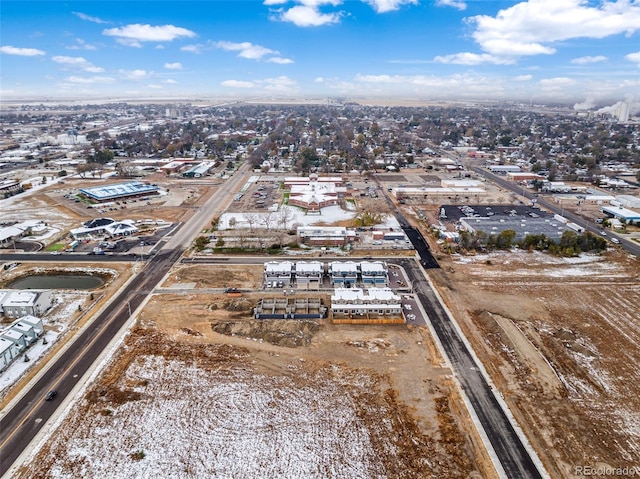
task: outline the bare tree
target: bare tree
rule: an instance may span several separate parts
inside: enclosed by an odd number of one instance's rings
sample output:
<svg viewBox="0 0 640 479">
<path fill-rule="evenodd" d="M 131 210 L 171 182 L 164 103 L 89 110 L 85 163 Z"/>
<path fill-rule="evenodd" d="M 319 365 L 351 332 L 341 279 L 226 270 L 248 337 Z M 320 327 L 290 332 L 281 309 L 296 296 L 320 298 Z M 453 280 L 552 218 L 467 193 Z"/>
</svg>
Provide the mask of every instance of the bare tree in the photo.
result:
<svg viewBox="0 0 640 479">
<path fill-rule="evenodd" d="M 253 213 L 246 213 L 245 212 L 244 217 L 249 225 L 250 231 L 253 232 L 254 228 L 254 227 L 258 222 L 259 218 L 257 214 Z"/>
<path fill-rule="evenodd" d="M 275 220 L 272 213 L 271 212 L 267 214 L 262 216 L 261 220 L 261 224 L 264 225 L 265 229 L 269 232 Z"/>
<path fill-rule="evenodd" d="M 292 220 L 294 216 L 294 212 L 288 207 L 283 205 L 280 210 L 278 219 L 282 229 L 286 230 L 288 228 L 288 224 L 290 220 Z"/>
<path fill-rule="evenodd" d="M 129 178 L 136 176 L 137 172 L 137 168 L 129 161 L 122 161 L 117 164 L 116 167 L 119 176 Z"/>
<path fill-rule="evenodd" d="M 234 229 L 237 224 L 237 219 L 234 217 L 230 217 L 228 223 L 230 229 Z"/>
</svg>

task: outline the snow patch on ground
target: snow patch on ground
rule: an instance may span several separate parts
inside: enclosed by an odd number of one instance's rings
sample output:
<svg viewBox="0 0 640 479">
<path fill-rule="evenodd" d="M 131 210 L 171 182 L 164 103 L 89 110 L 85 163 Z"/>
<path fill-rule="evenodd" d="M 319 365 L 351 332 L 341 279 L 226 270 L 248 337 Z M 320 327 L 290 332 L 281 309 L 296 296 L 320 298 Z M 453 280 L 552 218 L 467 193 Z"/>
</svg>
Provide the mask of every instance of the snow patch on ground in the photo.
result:
<svg viewBox="0 0 640 479">
<path fill-rule="evenodd" d="M 322 208 L 321 214 L 306 215 L 303 209 L 291 206 L 283 205 L 280 210 L 285 209 L 289 211 L 285 230 L 295 225 L 305 226 L 320 223 L 332 224 L 331 223 L 353 219 L 356 214 L 352 211 L 346 211 L 337 205 Z M 235 228 L 248 228 L 250 225 L 243 213 L 225 213 L 220 216 L 218 227 L 221 230 L 231 229 L 229 225 L 229 220 L 234 217 L 236 221 Z M 250 213 L 257 218 L 257 222 L 252 226 L 255 228 L 264 228 L 266 227 L 263 221 L 265 217 L 270 215 L 272 219 L 270 223 L 271 228 L 283 228 L 282 214 L 279 210 L 278 212 L 260 213 Z"/>
<path fill-rule="evenodd" d="M 310 385 L 293 376 L 274 377 L 257 374 L 241 367 L 224 370 L 206 370 L 184 362 L 155 356 L 140 356 L 130 365 L 120 385 L 142 395 L 140 399 L 130 401 L 84 418 L 89 429 L 73 428 L 69 438 L 54 438 L 55 443 L 64 441 L 65 455 L 56 454 L 48 471 L 51 478 L 106 477 L 115 479 L 129 477 L 175 477 L 278 478 L 301 479 L 335 477 L 371 479 L 384 477 L 374 453 L 367 427 L 359 420 L 356 400 L 345 393 L 340 381 L 328 375 Z M 370 380 L 350 387 L 371 388 Z"/>
</svg>

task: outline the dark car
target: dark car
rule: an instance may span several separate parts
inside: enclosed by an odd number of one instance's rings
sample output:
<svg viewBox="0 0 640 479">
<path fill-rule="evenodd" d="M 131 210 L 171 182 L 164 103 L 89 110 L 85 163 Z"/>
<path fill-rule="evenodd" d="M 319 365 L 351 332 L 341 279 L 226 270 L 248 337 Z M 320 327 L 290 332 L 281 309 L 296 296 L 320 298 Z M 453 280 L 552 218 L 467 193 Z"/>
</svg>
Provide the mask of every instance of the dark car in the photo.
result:
<svg viewBox="0 0 640 479">
<path fill-rule="evenodd" d="M 57 393 L 57 391 L 53 390 L 51 391 L 49 391 L 45 397 L 46 402 L 47 401 L 50 401 L 54 399 L 56 397 Z"/>
</svg>

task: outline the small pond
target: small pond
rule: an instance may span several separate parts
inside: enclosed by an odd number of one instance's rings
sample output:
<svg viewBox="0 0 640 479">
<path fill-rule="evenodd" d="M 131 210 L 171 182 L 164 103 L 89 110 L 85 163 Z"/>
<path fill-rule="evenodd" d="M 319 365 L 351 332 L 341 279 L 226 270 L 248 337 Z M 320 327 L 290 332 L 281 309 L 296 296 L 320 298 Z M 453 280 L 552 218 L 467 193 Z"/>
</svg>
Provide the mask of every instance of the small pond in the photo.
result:
<svg viewBox="0 0 640 479">
<path fill-rule="evenodd" d="M 87 290 L 96 288 L 101 286 L 105 283 L 105 279 L 99 276 L 95 276 L 86 274 L 37 274 L 21 277 L 7 284 L 6 287 L 13 289 L 64 289 Z"/>
</svg>

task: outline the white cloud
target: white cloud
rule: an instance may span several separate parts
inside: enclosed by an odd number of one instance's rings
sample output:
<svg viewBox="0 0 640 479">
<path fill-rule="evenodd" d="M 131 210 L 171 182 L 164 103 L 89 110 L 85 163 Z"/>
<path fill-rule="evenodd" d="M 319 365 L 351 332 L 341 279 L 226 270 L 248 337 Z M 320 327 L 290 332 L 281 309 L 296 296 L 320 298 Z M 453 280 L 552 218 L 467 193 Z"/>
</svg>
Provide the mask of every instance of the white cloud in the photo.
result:
<svg viewBox="0 0 640 479">
<path fill-rule="evenodd" d="M 283 64 L 291 64 L 295 62 L 291 59 L 279 57 L 272 57 L 265 60 L 270 63 Z"/>
<path fill-rule="evenodd" d="M 343 5 L 343 0 L 294 0 L 296 4 L 289 8 L 280 8 L 271 11 L 270 20 L 289 22 L 301 27 L 310 27 L 334 24 L 339 22 L 344 13 L 343 11 L 323 12 L 321 8 L 327 6 L 337 7 Z M 360 0 L 372 7 L 376 13 L 384 13 L 397 10 L 406 5 L 414 5 L 418 4 L 418 0 Z M 283 5 L 288 3 L 288 1 L 282 0 L 264 0 L 263 4 L 268 6 Z M 441 0 L 460 9 L 462 5 L 466 6 L 462 0 Z"/>
<path fill-rule="evenodd" d="M 455 8 L 459 10 L 465 10 L 467 7 L 467 3 L 461 0 L 436 0 L 436 5 L 439 6 L 449 6 Z"/>
<path fill-rule="evenodd" d="M 105 24 L 110 23 L 97 17 L 90 16 L 80 12 L 71 12 L 79 18 L 83 20 L 95 23 L 101 24 Z"/>
<path fill-rule="evenodd" d="M 218 48 L 228 51 L 239 51 L 238 56 L 243 58 L 250 59 L 259 60 L 266 55 L 273 54 L 278 54 L 279 52 L 262 46 L 253 44 L 249 42 L 245 42 L 237 43 L 225 41 L 217 41 L 214 45 Z"/>
<path fill-rule="evenodd" d="M 411 4 L 418 4 L 418 0 L 362 0 L 371 6 L 378 13 L 385 13 L 391 11 L 398 10 L 402 5 Z"/>
<path fill-rule="evenodd" d="M 324 83 L 325 81 L 326 80 L 322 77 L 318 77 L 314 79 L 314 82 L 317 83 Z"/>
<path fill-rule="evenodd" d="M 640 66 L 640 51 L 632 53 L 626 55 L 624 58 L 629 61 L 636 63 Z"/>
<path fill-rule="evenodd" d="M 513 58 L 496 56 L 485 53 L 481 54 L 466 52 L 462 52 L 460 53 L 435 57 L 434 61 L 438 63 L 469 65 L 477 65 L 486 63 L 503 65 L 516 63 Z"/>
<path fill-rule="evenodd" d="M 164 87 L 162 85 L 154 84 L 148 84 L 147 87 L 151 89 L 163 89 Z"/>
<path fill-rule="evenodd" d="M 147 78 L 150 74 L 145 70 L 139 69 L 135 69 L 137 70 L 119 70 L 119 73 L 125 77 L 126 78 L 132 80 L 139 80 Z"/>
<path fill-rule="evenodd" d="M 297 87 L 297 82 L 285 76 L 281 76 L 274 78 L 268 78 L 263 80 L 262 79 L 260 83 L 264 85 L 264 89 L 271 92 L 287 93 L 288 94 L 293 92 Z"/>
<path fill-rule="evenodd" d="M 220 41 L 213 43 L 213 47 L 229 51 L 238 51 L 238 57 L 259 61 L 263 59 L 263 57 L 270 55 L 278 55 L 279 52 L 260 45 L 253 44 L 249 42 L 242 42 L 238 43 L 225 41 Z M 266 58 L 265 62 L 280 64 L 287 64 L 294 63 L 293 60 L 277 56 Z"/>
<path fill-rule="evenodd" d="M 285 76 L 279 76 L 281 77 L 267 78 L 253 81 L 231 80 L 226 80 L 220 83 L 221 85 L 226 87 L 247 89 L 252 88 L 267 93 L 294 94 L 297 90 L 297 82 Z"/>
<path fill-rule="evenodd" d="M 303 5 L 297 5 L 287 10 L 275 12 L 270 18 L 273 20 L 278 20 L 292 23 L 297 26 L 302 27 L 310 27 L 326 25 L 338 23 L 342 13 L 321 13 L 317 6 Z"/>
<path fill-rule="evenodd" d="M 58 56 L 54 56 L 50 59 L 56 63 L 63 65 L 65 69 L 76 68 L 91 73 L 99 73 L 104 72 L 104 69 L 93 65 L 83 57 Z"/>
<path fill-rule="evenodd" d="M 165 83 L 170 84 L 177 84 L 178 82 L 176 80 L 172 79 L 169 79 L 165 80 Z"/>
<path fill-rule="evenodd" d="M 116 80 L 110 77 L 82 77 L 72 76 L 67 78 L 66 77 L 66 81 L 76 84 L 103 84 L 112 83 Z"/>
<path fill-rule="evenodd" d="M 226 80 L 222 82 L 221 81 L 221 85 L 226 87 L 239 88 L 253 88 L 254 86 L 253 82 L 234 80 Z"/>
<path fill-rule="evenodd" d="M 77 38 L 75 43 L 76 44 L 65 47 L 66 49 L 71 50 L 87 50 L 94 51 L 98 48 L 94 45 L 86 43 L 85 41 L 79 38 Z"/>
<path fill-rule="evenodd" d="M 555 53 L 555 49 L 549 44 L 574 38 L 601 38 L 622 33 L 631 34 L 640 28 L 640 4 L 626 0 L 611 2 L 604 1 L 597 6 L 590 6 L 585 0 L 529 0 L 499 11 L 495 17 L 480 15 L 467 19 L 478 26 L 472 36 L 486 52 L 496 55 L 509 55 L 513 56 L 547 54 Z"/>
<path fill-rule="evenodd" d="M 585 56 L 572 59 L 571 62 L 573 64 L 586 64 L 602 62 L 606 61 L 609 59 L 605 56 L 600 55 L 598 56 Z"/>
<path fill-rule="evenodd" d="M 554 78 L 542 79 L 538 82 L 541 92 L 548 95 L 553 94 L 558 94 L 567 91 L 567 89 L 572 87 L 576 84 L 575 80 L 565 77 L 556 77 Z"/>
<path fill-rule="evenodd" d="M 147 24 L 132 24 L 119 28 L 105 29 L 102 33 L 107 36 L 111 36 L 116 37 L 117 41 L 126 45 L 140 47 L 142 42 L 159 42 L 172 41 L 179 38 L 191 38 L 197 35 L 191 30 L 171 25 L 155 26 Z"/>
<path fill-rule="evenodd" d="M 201 53 L 205 47 L 201 44 L 191 44 L 193 45 L 189 45 L 181 47 L 180 50 L 182 51 L 194 53 Z"/>
<path fill-rule="evenodd" d="M 528 81 L 532 80 L 533 76 L 528 74 L 526 75 L 519 75 L 513 78 L 514 81 L 525 82 L 523 81 Z"/>
<path fill-rule="evenodd" d="M 45 55 L 45 52 L 41 50 L 32 48 L 23 48 L 11 46 L 7 45 L 8 46 L 0 46 L 0 53 L 12 55 L 23 56 L 36 56 Z"/>
<path fill-rule="evenodd" d="M 183 68 L 182 64 L 179 62 L 175 62 L 173 63 L 165 63 L 164 66 L 165 69 L 176 70 L 182 70 Z"/>
</svg>

